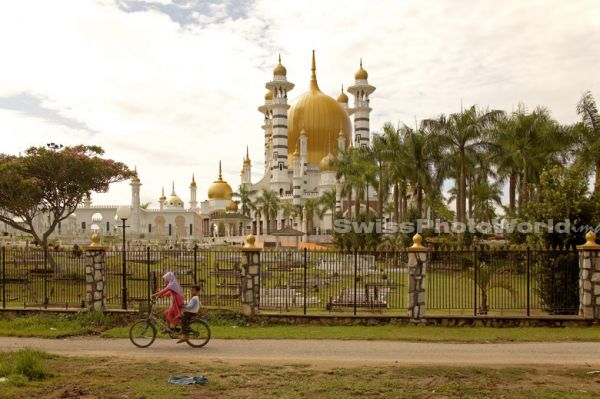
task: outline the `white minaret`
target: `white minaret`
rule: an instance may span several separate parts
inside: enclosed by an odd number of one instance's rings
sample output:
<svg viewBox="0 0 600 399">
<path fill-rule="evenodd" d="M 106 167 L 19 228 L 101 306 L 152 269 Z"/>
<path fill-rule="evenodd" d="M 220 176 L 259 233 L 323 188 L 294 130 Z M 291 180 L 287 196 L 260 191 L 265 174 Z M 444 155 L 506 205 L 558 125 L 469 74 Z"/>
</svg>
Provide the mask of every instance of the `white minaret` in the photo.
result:
<svg viewBox="0 0 600 399">
<path fill-rule="evenodd" d="M 138 233 L 141 231 L 141 212 L 140 191 L 141 183 L 136 171 L 136 176 L 133 177 L 130 184 L 131 188 L 131 218 L 129 222 L 131 230 Z"/>
<path fill-rule="evenodd" d="M 375 90 L 374 86 L 369 85 L 368 80 L 368 72 L 362 68 L 362 58 L 360 61 L 360 67 L 355 76 L 355 81 L 354 85 L 348 88 L 348 92 L 354 95 L 355 102 L 354 105 L 354 146 L 368 146 L 370 143 L 370 136 L 369 117 L 371 109 L 369 106 L 369 97 Z"/>
<path fill-rule="evenodd" d="M 303 172 L 304 168 L 302 162 L 298 149 L 296 149 L 292 157 L 293 161 L 293 205 L 298 206 L 303 205 L 303 200 L 302 196 L 304 189 L 304 176 Z"/>
<path fill-rule="evenodd" d="M 304 176 L 308 163 L 308 137 L 306 132 L 303 127 L 300 133 L 300 156 L 302 169 L 302 173 Z"/>
<path fill-rule="evenodd" d="M 288 173 L 288 129 L 287 112 L 290 106 L 287 101 L 288 96 L 288 92 L 294 88 L 294 84 L 287 81 L 286 74 L 286 69 L 281 63 L 281 59 L 279 56 L 279 64 L 274 68 L 273 75 L 273 80 L 266 84 L 266 88 L 272 92 L 273 97 L 271 106 L 272 110 L 272 121 L 271 174 L 271 178 L 270 185 L 272 190 L 282 195 L 290 189 L 290 181 Z"/>
<path fill-rule="evenodd" d="M 241 183 L 242 185 L 251 184 L 251 161 L 249 157 L 249 151 L 247 146 L 247 148 L 246 155 L 243 161 L 243 166 L 241 174 Z"/>
<path fill-rule="evenodd" d="M 269 148 L 269 142 L 272 135 L 272 118 L 273 114 L 271 105 L 273 101 L 273 92 L 269 90 L 265 95 L 265 102 L 258 109 L 264 116 L 264 123 L 262 127 L 264 131 L 264 173 L 266 176 L 269 172 L 269 163 L 270 159 Z"/>
<path fill-rule="evenodd" d="M 189 201 L 190 206 L 190 210 L 195 211 L 199 208 L 196 207 L 198 206 L 197 197 L 197 185 L 195 181 L 195 177 L 193 173 L 191 184 L 190 182 L 190 203 Z"/>
<path fill-rule="evenodd" d="M 166 197 L 164 193 L 164 187 L 162 187 L 161 196 L 159 199 L 159 206 L 160 210 L 162 210 L 164 209 L 164 205 L 166 200 Z"/>
</svg>

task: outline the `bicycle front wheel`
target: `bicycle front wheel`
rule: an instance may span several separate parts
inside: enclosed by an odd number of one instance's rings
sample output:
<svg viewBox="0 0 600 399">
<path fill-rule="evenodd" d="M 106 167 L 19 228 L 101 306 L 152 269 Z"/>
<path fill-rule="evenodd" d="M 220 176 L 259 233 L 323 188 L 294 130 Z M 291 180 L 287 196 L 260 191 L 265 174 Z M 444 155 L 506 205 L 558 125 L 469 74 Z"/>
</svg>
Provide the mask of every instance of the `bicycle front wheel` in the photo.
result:
<svg viewBox="0 0 600 399">
<path fill-rule="evenodd" d="M 200 348 L 206 345 L 209 341 L 211 337 L 211 333 L 209 325 L 205 321 L 201 320 L 192 320 L 190 324 L 189 337 L 187 344 L 195 348 Z"/>
<path fill-rule="evenodd" d="M 156 338 L 157 332 L 156 328 L 152 322 L 148 320 L 140 320 L 132 325 L 129 332 L 129 337 L 131 342 L 136 346 L 140 348 L 145 348 L 149 347 L 153 343 Z"/>
</svg>

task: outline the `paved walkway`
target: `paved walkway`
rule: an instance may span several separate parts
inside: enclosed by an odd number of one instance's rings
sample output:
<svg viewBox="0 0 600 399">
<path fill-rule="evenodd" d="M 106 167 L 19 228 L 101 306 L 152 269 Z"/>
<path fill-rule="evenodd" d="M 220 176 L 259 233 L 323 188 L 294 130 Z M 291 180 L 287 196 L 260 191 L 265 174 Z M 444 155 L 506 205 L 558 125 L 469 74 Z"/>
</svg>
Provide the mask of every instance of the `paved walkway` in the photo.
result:
<svg viewBox="0 0 600 399">
<path fill-rule="evenodd" d="M 392 341 L 286 340 L 212 340 L 205 348 L 193 349 L 186 345 L 176 345 L 174 340 L 159 339 L 150 348 L 142 349 L 136 348 L 126 339 L 107 339 L 96 337 L 89 337 L 62 339 L 51 339 L 0 337 L 0 350 L 14 350 L 25 347 L 30 347 L 61 355 L 74 356 L 98 356 L 140 360 L 159 359 L 188 362 L 195 360 L 221 360 L 229 362 L 300 363 L 345 366 L 398 364 L 409 365 L 529 365 L 600 366 L 600 343 L 521 343 L 487 344 L 423 343 Z"/>
</svg>

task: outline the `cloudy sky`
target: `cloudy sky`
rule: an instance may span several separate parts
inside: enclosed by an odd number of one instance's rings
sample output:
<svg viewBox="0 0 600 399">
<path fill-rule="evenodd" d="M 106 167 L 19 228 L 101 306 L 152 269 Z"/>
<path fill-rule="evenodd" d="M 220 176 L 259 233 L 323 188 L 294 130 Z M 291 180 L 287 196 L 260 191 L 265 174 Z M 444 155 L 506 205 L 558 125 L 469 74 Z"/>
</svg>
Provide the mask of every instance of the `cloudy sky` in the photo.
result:
<svg viewBox="0 0 600 399">
<path fill-rule="evenodd" d="M 358 1 L 120 0 L 7 0 L 0 2 L 0 152 L 16 153 L 30 146 L 53 142 L 65 144 L 98 144 L 105 148 L 109 157 L 137 166 L 142 182 L 142 200 L 156 202 L 163 184 L 168 191 L 173 179 L 178 193 L 187 202 L 190 177 L 195 173 L 201 199 L 216 176 L 218 160 L 223 159 L 224 177 L 237 188 L 245 146 L 249 146 L 256 179 L 262 169 L 262 116 L 256 109 L 263 100 L 265 86 L 280 52 L 290 80 L 296 84 L 292 98 L 307 90 L 310 68 L 310 50 L 316 49 L 319 84 L 323 91 L 336 97 L 341 84 L 351 84 L 361 56 L 376 91 L 372 97 L 372 129 L 377 132 L 385 121 L 412 123 L 419 119 L 460 110 L 460 103 L 509 110 L 522 101 L 529 107 L 546 104 L 561 123 L 576 121 L 575 103 L 588 88 L 600 101 L 600 1 Z M 129 201 L 129 185 L 123 183 L 113 186 L 108 194 L 94 196 L 95 203 L 116 203 Z"/>
</svg>

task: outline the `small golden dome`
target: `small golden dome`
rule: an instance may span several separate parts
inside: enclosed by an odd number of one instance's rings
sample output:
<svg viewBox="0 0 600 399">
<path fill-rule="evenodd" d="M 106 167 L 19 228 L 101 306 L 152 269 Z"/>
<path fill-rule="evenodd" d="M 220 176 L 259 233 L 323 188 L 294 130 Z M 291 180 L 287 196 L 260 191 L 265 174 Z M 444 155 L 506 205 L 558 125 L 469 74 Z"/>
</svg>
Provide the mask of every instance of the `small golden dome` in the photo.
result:
<svg viewBox="0 0 600 399">
<path fill-rule="evenodd" d="M 190 187 L 195 188 L 197 187 L 197 184 L 196 183 L 194 173 L 192 179 L 190 186 Z"/>
<path fill-rule="evenodd" d="M 249 150 L 247 145 L 246 157 L 244 159 L 243 163 L 245 166 L 249 166 L 251 165 L 251 161 L 249 157 Z"/>
<path fill-rule="evenodd" d="M 362 62 L 362 58 L 360 62 L 360 67 L 358 71 L 355 74 L 355 79 L 358 80 L 366 80 L 368 79 L 368 75 L 367 71 L 363 69 Z"/>
<path fill-rule="evenodd" d="M 174 194 L 172 194 L 168 199 L 166 202 L 166 205 L 170 207 L 183 207 L 183 202 L 180 197 Z"/>
<path fill-rule="evenodd" d="M 333 165 L 333 163 L 336 159 L 336 157 L 330 152 L 325 157 L 324 156 L 320 162 L 320 171 L 323 172 L 328 172 L 335 171 L 335 169 Z"/>
<path fill-rule="evenodd" d="M 338 102 L 341 103 L 347 104 L 349 100 L 348 96 L 344 93 L 343 88 L 343 84 L 342 87 L 341 92 L 337 99 Z"/>
<path fill-rule="evenodd" d="M 159 201 L 162 202 L 164 202 L 166 199 L 166 197 L 164 193 L 164 187 L 163 187 L 161 192 L 161 196 L 159 197 Z"/>
<path fill-rule="evenodd" d="M 218 179 L 209 187 L 208 194 L 208 198 L 214 200 L 230 200 L 232 197 L 233 191 L 231 187 L 227 182 L 222 179 L 222 175 L 221 162 L 219 162 L 219 172 Z"/>
<path fill-rule="evenodd" d="M 287 72 L 286 68 L 281 64 L 281 58 L 279 55 L 279 61 L 278 65 L 274 68 L 273 73 L 274 76 L 286 76 Z"/>
<path fill-rule="evenodd" d="M 272 91 L 269 91 L 265 94 L 264 99 L 268 101 L 269 101 L 273 99 L 273 95 Z"/>
<path fill-rule="evenodd" d="M 231 212 L 236 212 L 238 209 L 238 205 L 236 201 L 232 200 L 230 200 L 226 207 L 226 211 Z"/>
</svg>

